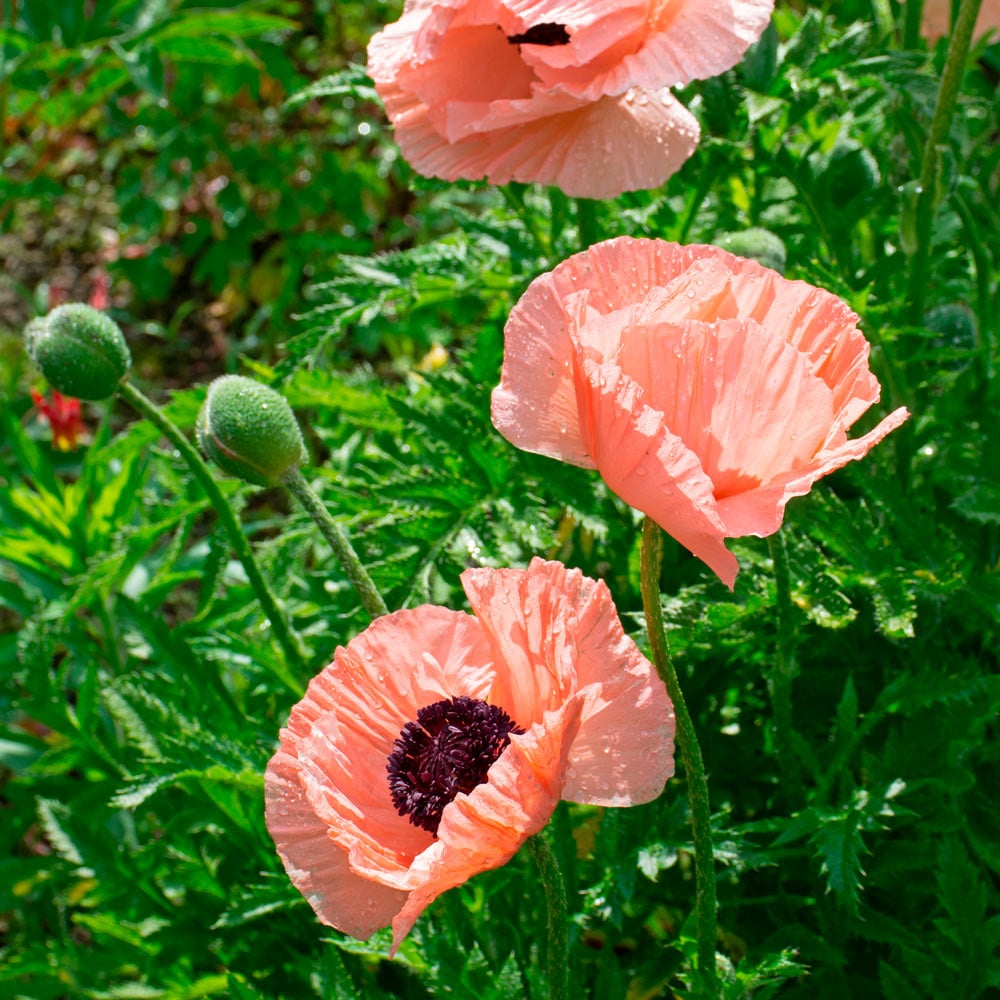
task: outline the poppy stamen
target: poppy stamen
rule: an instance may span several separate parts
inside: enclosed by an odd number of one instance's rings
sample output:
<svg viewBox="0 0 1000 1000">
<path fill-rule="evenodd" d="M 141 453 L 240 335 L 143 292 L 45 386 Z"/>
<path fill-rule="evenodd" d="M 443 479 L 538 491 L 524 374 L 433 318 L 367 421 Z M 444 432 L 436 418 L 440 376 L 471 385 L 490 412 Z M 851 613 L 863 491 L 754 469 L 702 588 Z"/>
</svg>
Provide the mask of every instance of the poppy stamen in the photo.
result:
<svg viewBox="0 0 1000 1000">
<path fill-rule="evenodd" d="M 418 710 L 416 721 L 408 722 L 401 731 L 387 760 L 388 783 L 393 804 L 399 814 L 407 816 L 411 823 L 436 835 L 444 808 L 460 793 L 468 793 L 487 779 L 487 772 L 509 744 L 511 735 L 524 733 L 503 709 L 479 699 L 462 696 L 435 702 Z"/>
<path fill-rule="evenodd" d="M 571 39 L 565 25 L 549 22 L 545 22 L 533 26 L 523 33 L 507 36 L 507 41 L 511 44 L 521 45 L 526 44 L 554 47 L 568 44 Z"/>
</svg>

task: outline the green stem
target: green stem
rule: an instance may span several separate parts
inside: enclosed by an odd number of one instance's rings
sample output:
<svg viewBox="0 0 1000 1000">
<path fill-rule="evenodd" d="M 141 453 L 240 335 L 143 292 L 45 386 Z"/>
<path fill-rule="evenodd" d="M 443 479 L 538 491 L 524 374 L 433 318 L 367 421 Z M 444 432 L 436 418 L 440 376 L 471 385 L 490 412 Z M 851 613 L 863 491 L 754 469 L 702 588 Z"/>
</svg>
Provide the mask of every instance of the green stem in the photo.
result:
<svg viewBox="0 0 1000 1000">
<path fill-rule="evenodd" d="M 602 237 L 597 211 L 597 200 L 586 198 L 576 198 L 575 203 L 581 249 L 586 249 L 590 246 L 601 241 Z"/>
<path fill-rule="evenodd" d="M 305 509 L 333 550 L 347 576 L 357 592 L 366 611 L 373 619 L 388 614 L 388 609 L 376 586 L 352 546 L 345 532 L 333 519 L 320 499 L 307 483 L 297 467 L 283 477 L 283 484 Z"/>
<path fill-rule="evenodd" d="M 784 536 L 779 532 L 767 538 L 774 570 L 778 632 L 776 657 L 768 676 L 768 684 L 773 710 L 776 746 L 780 764 L 793 789 L 801 788 L 801 774 L 800 761 L 794 749 L 792 714 L 792 683 L 797 671 L 794 653 L 794 629 L 792 621 L 792 609 L 790 572 Z"/>
<path fill-rule="evenodd" d="M 284 654 L 285 662 L 272 668 L 276 676 L 297 696 L 302 696 L 304 688 L 289 671 L 288 664 L 303 674 L 308 671 L 305 653 L 258 567 L 251 548 L 234 511 L 220 490 L 210 471 L 196 449 L 182 432 L 160 409 L 129 381 L 122 381 L 118 387 L 118 394 L 138 412 L 156 426 L 176 448 L 203 489 L 228 534 L 230 542 L 246 573 L 263 611 Z"/>
<path fill-rule="evenodd" d="M 992 316 L 992 267 L 990 255 L 983 246 L 980 239 L 979 226 L 971 208 L 960 190 L 955 193 L 955 206 L 965 228 L 967 243 L 974 262 L 977 288 L 977 306 L 975 311 L 978 321 L 976 333 L 976 352 L 982 360 L 983 379 L 982 386 L 983 392 L 992 383 L 994 375 L 994 361 L 996 353 L 996 333 Z"/>
<path fill-rule="evenodd" d="M 536 866 L 546 895 L 547 907 L 547 930 L 546 963 L 550 1000 L 568 1000 L 569 995 L 568 980 L 569 965 L 568 958 L 568 909 L 564 883 L 558 863 L 544 832 L 527 839 L 526 846 Z"/>
<path fill-rule="evenodd" d="M 910 319 L 913 324 L 922 323 L 927 282 L 931 238 L 935 209 L 940 147 L 947 139 L 977 18 L 983 0 L 961 0 L 958 16 L 952 31 L 937 99 L 923 155 L 916 208 L 916 247 L 911 265 L 909 287 Z"/>
<path fill-rule="evenodd" d="M 918 46 L 920 35 L 920 26 L 924 4 L 924 0 L 906 0 L 904 8 L 903 33 L 903 47 L 907 49 L 914 49 Z"/>
<path fill-rule="evenodd" d="M 713 164 L 699 173 L 698 185 L 692 196 L 690 204 L 687 206 L 684 218 L 675 241 L 681 244 L 686 243 L 701 206 L 708 195 L 714 183 L 718 170 Z"/>
<path fill-rule="evenodd" d="M 891 5 L 889 0 L 871 0 L 873 18 L 878 28 L 879 35 L 885 39 L 893 33 L 894 25 L 894 20 Z"/>
<path fill-rule="evenodd" d="M 662 531 L 648 516 L 643 522 L 641 552 L 641 588 L 645 617 L 654 664 L 663 680 L 674 707 L 677 741 L 684 767 L 688 791 L 695 859 L 698 953 L 699 971 L 709 997 L 719 997 L 719 985 L 716 968 L 717 911 L 715 870 L 712 840 L 710 804 L 706 773 L 697 734 L 669 654 L 660 596 L 659 584 L 662 561 Z"/>
</svg>

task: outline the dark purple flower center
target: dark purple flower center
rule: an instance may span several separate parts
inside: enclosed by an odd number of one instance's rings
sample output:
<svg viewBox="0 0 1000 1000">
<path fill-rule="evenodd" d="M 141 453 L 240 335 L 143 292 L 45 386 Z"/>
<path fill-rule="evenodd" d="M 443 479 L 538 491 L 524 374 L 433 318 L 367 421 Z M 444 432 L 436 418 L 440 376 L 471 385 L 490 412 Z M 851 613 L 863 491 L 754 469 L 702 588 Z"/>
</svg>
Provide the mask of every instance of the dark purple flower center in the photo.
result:
<svg viewBox="0 0 1000 1000">
<path fill-rule="evenodd" d="M 486 780 L 488 770 L 509 744 L 511 735 L 523 732 L 503 709 L 478 699 L 462 696 L 436 702 L 420 709 L 416 721 L 408 722 L 401 731 L 387 760 L 388 783 L 393 804 L 400 815 L 406 815 L 411 823 L 436 835 L 443 810 L 459 793 L 468 793 Z"/>
<path fill-rule="evenodd" d="M 527 44 L 547 46 L 561 46 L 569 43 L 570 37 L 566 27 L 562 24 L 547 22 L 534 25 L 525 32 L 511 36 L 507 36 L 507 41 L 511 44 L 516 44 L 520 45 Z"/>
</svg>

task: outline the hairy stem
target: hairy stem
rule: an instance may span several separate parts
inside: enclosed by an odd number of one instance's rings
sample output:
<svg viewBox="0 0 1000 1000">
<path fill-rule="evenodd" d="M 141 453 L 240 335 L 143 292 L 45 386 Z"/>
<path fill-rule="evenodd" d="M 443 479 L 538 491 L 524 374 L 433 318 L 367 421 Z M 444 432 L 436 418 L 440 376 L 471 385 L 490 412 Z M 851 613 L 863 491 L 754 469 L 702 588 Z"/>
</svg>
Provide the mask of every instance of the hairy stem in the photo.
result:
<svg viewBox="0 0 1000 1000">
<path fill-rule="evenodd" d="M 775 660 L 768 677 L 768 684 L 773 710 L 776 746 L 781 767 L 792 788 L 797 790 L 801 785 L 801 770 L 799 758 L 794 750 L 791 691 L 796 669 L 794 650 L 790 572 L 784 537 L 778 532 L 767 539 L 772 560 L 775 580 L 778 634 Z"/>
<path fill-rule="evenodd" d="M 307 673 L 306 656 L 284 613 L 261 573 L 237 516 L 218 486 L 209 469 L 197 450 L 182 432 L 160 409 L 129 381 L 122 381 L 118 387 L 118 394 L 138 412 L 156 426 L 178 451 L 201 486 L 216 512 L 229 537 L 232 546 L 243 567 L 276 639 L 284 654 L 285 663 L 274 669 L 275 675 L 298 697 L 305 691 L 300 682 L 289 672 L 288 665 L 293 665 L 297 672 Z"/>
<path fill-rule="evenodd" d="M 923 319 L 936 197 L 940 145 L 947 140 L 977 17 L 983 0 L 961 0 L 958 16 L 952 31 L 932 120 L 923 154 L 916 205 L 915 250 L 911 263 L 909 287 L 910 321 L 918 325 Z"/>
<path fill-rule="evenodd" d="M 546 895 L 547 915 L 546 968 L 550 1000 L 568 1000 L 568 910 L 564 881 L 556 858 L 543 831 L 527 840 L 526 845 L 536 866 Z"/>
<path fill-rule="evenodd" d="M 320 499 L 304 479 L 300 470 L 296 468 L 284 476 L 282 482 L 287 489 L 301 504 L 333 550 L 342 567 L 359 596 L 365 609 L 372 618 L 388 614 L 388 608 L 341 526 L 335 522 Z"/>
<path fill-rule="evenodd" d="M 717 912 L 715 871 L 712 839 L 710 806 L 707 778 L 697 734 L 669 654 L 660 598 L 659 584 L 662 561 L 662 531 L 648 516 L 643 522 L 641 552 L 641 589 L 646 623 L 654 663 L 672 700 L 676 719 L 676 735 L 687 783 L 695 860 L 698 955 L 700 977 L 710 998 L 719 997 L 719 985 L 716 969 Z"/>
</svg>

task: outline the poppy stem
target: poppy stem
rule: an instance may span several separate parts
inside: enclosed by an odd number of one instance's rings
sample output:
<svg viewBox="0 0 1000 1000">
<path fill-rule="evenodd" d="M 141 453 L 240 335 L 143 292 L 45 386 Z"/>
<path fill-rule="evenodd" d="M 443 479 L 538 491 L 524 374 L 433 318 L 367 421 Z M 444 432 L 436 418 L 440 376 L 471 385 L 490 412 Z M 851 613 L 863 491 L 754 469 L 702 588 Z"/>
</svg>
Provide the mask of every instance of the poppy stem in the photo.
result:
<svg viewBox="0 0 1000 1000">
<path fill-rule="evenodd" d="M 791 614 L 792 605 L 789 562 L 784 537 L 780 531 L 767 538 L 773 566 L 776 595 L 776 605 L 778 632 L 776 658 L 768 677 L 768 685 L 773 710 L 775 739 L 779 760 L 793 790 L 801 787 L 801 774 L 800 759 L 794 750 L 794 736 L 791 693 L 793 680 L 797 672 L 794 651 L 794 633 Z"/>
<path fill-rule="evenodd" d="M 586 198 L 576 198 L 575 202 L 580 244 L 583 250 L 601 241 L 602 237 L 601 228 L 597 211 L 597 200 Z"/>
<path fill-rule="evenodd" d="M 911 262 L 909 288 L 910 321 L 918 325 L 923 319 L 931 240 L 937 197 L 940 146 L 946 142 L 982 0 L 961 0 L 957 18 L 953 26 L 936 103 L 923 154 L 915 210 L 915 251 Z"/>
<path fill-rule="evenodd" d="M 285 662 L 271 668 L 276 677 L 299 698 L 304 692 L 304 688 L 288 669 L 291 664 L 297 672 L 306 673 L 307 657 L 298 637 L 293 631 L 284 613 L 261 573 L 235 512 L 219 488 L 209 469 L 197 450 L 172 420 L 128 380 L 122 380 L 117 386 L 117 394 L 154 425 L 175 447 L 204 491 L 229 537 L 230 542 L 245 571 L 263 612 L 270 623 L 275 638 L 282 650 Z"/>
<path fill-rule="evenodd" d="M 925 0 L 908 0 L 904 7 L 903 13 L 902 44 L 905 49 L 914 49 L 918 46 L 920 35 L 920 25 Z"/>
<path fill-rule="evenodd" d="M 301 504 L 331 547 L 369 615 L 374 618 L 388 614 L 389 610 L 377 588 L 340 525 L 335 522 L 323 503 L 306 481 L 298 468 L 294 468 L 282 478 L 282 483 Z"/>
<path fill-rule="evenodd" d="M 526 845 L 538 872 L 545 891 L 547 904 L 547 931 L 546 964 L 550 1000 L 569 1000 L 568 980 L 569 965 L 568 958 L 568 910 L 564 881 L 555 855 L 543 831 L 527 840 Z"/>
<path fill-rule="evenodd" d="M 696 731 L 682 692 L 677 674 L 670 657 L 662 609 L 659 584 L 662 562 L 662 530 L 647 516 L 643 521 L 641 552 L 641 591 L 648 634 L 654 663 L 672 700 L 676 719 L 676 731 L 687 783 L 695 858 L 698 968 L 706 996 L 714 998 L 720 995 L 716 964 L 717 917 L 716 887 L 710 804 L 706 772 Z"/>
</svg>

